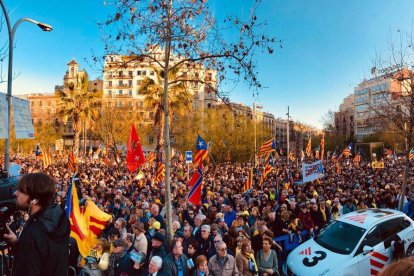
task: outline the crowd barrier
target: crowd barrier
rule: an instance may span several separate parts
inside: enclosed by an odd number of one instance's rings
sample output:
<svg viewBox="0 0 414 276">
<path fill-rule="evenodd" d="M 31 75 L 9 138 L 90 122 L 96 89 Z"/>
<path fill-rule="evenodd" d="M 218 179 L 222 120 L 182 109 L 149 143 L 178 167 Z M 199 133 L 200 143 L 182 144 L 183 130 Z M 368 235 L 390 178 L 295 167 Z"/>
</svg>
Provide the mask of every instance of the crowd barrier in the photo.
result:
<svg viewBox="0 0 414 276">
<path fill-rule="evenodd" d="M 278 262 L 280 267 L 285 263 L 288 255 L 291 251 L 301 244 L 300 242 L 299 244 L 299 239 L 298 234 L 294 233 L 292 242 L 290 239 L 290 235 L 284 235 L 274 238 L 274 240 L 277 244 L 283 248 L 283 252 L 277 252 L 278 254 Z M 309 239 L 308 234 L 310 233 L 306 230 L 302 230 L 301 233 L 302 239 L 302 243 L 308 239 Z"/>
</svg>

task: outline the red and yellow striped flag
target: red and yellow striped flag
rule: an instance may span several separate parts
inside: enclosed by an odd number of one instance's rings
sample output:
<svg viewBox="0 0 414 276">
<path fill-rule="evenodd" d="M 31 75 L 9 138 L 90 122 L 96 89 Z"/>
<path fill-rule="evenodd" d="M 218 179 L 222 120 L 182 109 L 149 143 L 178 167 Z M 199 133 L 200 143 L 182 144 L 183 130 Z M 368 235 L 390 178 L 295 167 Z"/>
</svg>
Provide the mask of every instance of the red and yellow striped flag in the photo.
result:
<svg viewBox="0 0 414 276">
<path fill-rule="evenodd" d="M 262 156 L 271 153 L 271 152 L 276 150 L 276 145 L 274 139 L 272 139 L 267 141 L 266 141 L 260 146 L 259 151 L 259 156 Z"/>
<path fill-rule="evenodd" d="M 322 136 L 320 143 L 320 160 L 322 160 L 323 162 L 324 158 L 324 153 L 325 137 L 323 133 Z"/>
<path fill-rule="evenodd" d="M 45 168 L 53 164 L 53 162 L 51 154 L 45 151 L 43 151 L 43 167 Z"/>
<path fill-rule="evenodd" d="M 156 156 L 154 152 L 152 151 L 147 155 L 146 159 L 146 163 L 150 163 L 150 164 L 156 160 Z"/>
<path fill-rule="evenodd" d="M 311 136 L 308 141 L 308 143 L 305 150 L 306 154 L 307 157 L 311 157 L 312 152 L 311 151 Z"/>
<path fill-rule="evenodd" d="M 156 180 L 162 182 L 164 181 L 165 177 L 165 164 L 160 162 L 159 164 L 158 162 L 158 165 L 156 175 Z"/>
<path fill-rule="evenodd" d="M 75 173 L 77 168 L 76 167 L 76 159 L 73 152 L 74 151 L 70 151 L 68 157 L 68 170 L 73 173 Z"/>
<path fill-rule="evenodd" d="M 249 172 L 249 174 L 243 187 L 242 193 L 243 191 L 243 193 L 248 190 L 252 188 L 253 184 L 253 168 L 251 168 Z"/>
</svg>

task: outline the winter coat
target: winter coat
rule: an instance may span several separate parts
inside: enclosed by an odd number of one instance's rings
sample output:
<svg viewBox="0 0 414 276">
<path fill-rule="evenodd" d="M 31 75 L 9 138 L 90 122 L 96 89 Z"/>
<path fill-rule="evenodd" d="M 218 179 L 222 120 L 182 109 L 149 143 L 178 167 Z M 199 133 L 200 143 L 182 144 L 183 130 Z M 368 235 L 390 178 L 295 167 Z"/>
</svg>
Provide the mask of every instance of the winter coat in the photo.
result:
<svg viewBox="0 0 414 276">
<path fill-rule="evenodd" d="M 163 260 L 162 267 L 162 271 L 166 274 L 172 276 L 178 276 L 178 267 L 176 263 L 175 264 L 174 256 L 170 252 Z M 186 255 L 182 254 L 179 258 L 184 276 L 188 276 L 189 274 L 189 270 L 187 264 L 188 259 Z"/>
<path fill-rule="evenodd" d="M 239 276 L 239 273 L 236 265 L 235 258 L 232 256 L 227 254 L 226 260 L 223 266 L 220 264 L 216 254 L 209 260 L 208 264 L 209 276 Z"/>
<path fill-rule="evenodd" d="M 236 257 L 235 259 L 237 268 L 240 274 L 240 275 L 247 276 L 254 276 L 255 274 L 250 270 L 249 265 L 249 259 L 245 257 L 242 253 L 239 253 Z"/>
<path fill-rule="evenodd" d="M 26 223 L 19 238 L 16 246 L 15 257 L 13 264 L 13 268 L 12 275 L 16 276 L 21 275 L 29 276 L 34 275 L 46 275 L 50 276 L 55 275 L 66 275 L 68 270 L 69 250 L 69 244 L 70 226 L 68 218 L 62 208 L 59 205 L 53 204 L 39 211 L 32 215 Z"/>
</svg>

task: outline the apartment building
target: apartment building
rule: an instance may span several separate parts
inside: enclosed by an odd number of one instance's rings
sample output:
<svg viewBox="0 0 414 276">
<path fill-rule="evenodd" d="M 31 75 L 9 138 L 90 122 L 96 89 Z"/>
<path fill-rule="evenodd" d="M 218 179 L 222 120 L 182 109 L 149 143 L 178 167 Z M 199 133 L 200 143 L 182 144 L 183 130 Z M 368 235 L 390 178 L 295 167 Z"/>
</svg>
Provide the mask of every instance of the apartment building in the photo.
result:
<svg viewBox="0 0 414 276">
<path fill-rule="evenodd" d="M 377 71 L 373 71 L 374 77 L 368 80 L 365 79 L 354 89 L 355 113 L 354 117 L 355 121 L 355 137 L 358 142 L 362 142 L 364 138 L 380 131 L 385 127 L 384 123 L 375 111 L 375 109 L 381 108 L 384 106 L 396 104 L 395 100 L 401 95 L 406 92 L 405 85 L 406 80 L 403 78 L 398 78 L 395 76 L 399 75 L 403 76 L 408 74 L 408 69 L 399 69 L 390 72 L 389 70 L 384 69 L 379 71 L 383 75 L 377 75 Z"/>
<path fill-rule="evenodd" d="M 163 83 L 161 67 L 149 57 L 127 56 L 115 54 L 107 55 L 105 60 L 103 80 L 103 90 L 104 100 L 107 104 L 119 106 L 128 105 L 132 105 L 138 101 L 138 105 L 142 106 L 141 102 L 144 100 L 144 96 L 140 94 L 139 90 L 144 79 L 148 77 L 153 79 L 156 83 L 162 87 Z M 202 111 L 217 104 L 217 98 L 216 91 L 217 87 L 215 71 L 205 69 L 201 64 L 184 64 L 175 75 L 176 80 L 181 80 L 192 96 L 192 109 Z M 165 59 L 160 51 L 156 52 L 151 55 L 156 60 L 161 61 Z M 182 60 L 177 57 L 172 57 L 169 62 L 173 65 Z"/>
<path fill-rule="evenodd" d="M 341 135 L 346 138 L 344 139 L 346 140 L 350 139 L 354 137 L 354 121 L 355 105 L 354 100 L 355 96 L 356 95 L 352 94 L 348 96 L 347 96 L 340 105 L 339 107 L 339 111 L 335 113 L 335 129 L 337 134 Z"/>
</svg>

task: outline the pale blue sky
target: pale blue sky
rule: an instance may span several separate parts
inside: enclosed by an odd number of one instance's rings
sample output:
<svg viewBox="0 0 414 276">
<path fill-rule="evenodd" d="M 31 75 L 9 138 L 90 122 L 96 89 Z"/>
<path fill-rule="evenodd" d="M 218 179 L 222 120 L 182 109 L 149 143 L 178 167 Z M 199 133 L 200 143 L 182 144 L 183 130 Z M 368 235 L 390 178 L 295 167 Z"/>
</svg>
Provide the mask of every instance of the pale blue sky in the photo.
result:
<svg viewBox="0 0 414 276">
<path fill-rule="evenodd" d="M 330 109 L 337 109 L 343 98 L 352 92 L 354 87 L 365 77 L 369 77 L 376 52 L 384 50 L 389 35 L 395 34 L 398 30 L 411 32 L 414 16 L 414 2 L 409 0 L 263 0 L 263 4 L 259 12 L 259 17 L 269 21 L 269 33 L 283 40 L 283 49 L 277 49 L 272 56 L 259 56 L 259 77 L 266 88 L 261 91 L 258 101 L 262 103 L 265 111 L 271 112 L 277 117 L 284 117 L 289 104 L 292 118 L 316 126 L 320 126 L 320 118 Z M 83 59 L 91 59 L 92 51 L 98 54 L 103 52 L 103 46 L 95 21 L 103 21 L 110 9 L 102 0 L 16 0 L 4 0 L 13 23 L 22 17 L 28 17 L 51 24 L 55 28 L 51 33 L 45 33 L 28 23 L 23 23 L 17 31 L 15 40 L 16 46 L 14 53 L 14 71 L 20 74 L 13 82 L 13 90 L 15 94 L 22 94 L 38 92 L 53 92 L 54 86 L 62 84 L 67 62 L 74 58 L 87 70 L 91 78 L 98 77 L 100 73 L 93 71 Z M 220 16 L 225 12 L 248 13 L 248 0 L 215 0 L 216 14 Z M 253 103 L 253 98 L 246 85 L 240 84 L 232 91 L 231 100 L 249 105 Z M 4 25 L 0 37 L 0 46 L 7 42 Z M 4 77 L 7 72 L 7 61 L 2 65 Z M 0 84 L 0 91 L 6 92 L 6 84 Z"/>
</svg>

